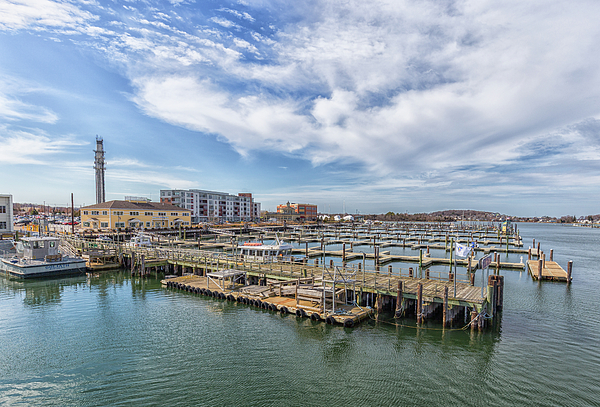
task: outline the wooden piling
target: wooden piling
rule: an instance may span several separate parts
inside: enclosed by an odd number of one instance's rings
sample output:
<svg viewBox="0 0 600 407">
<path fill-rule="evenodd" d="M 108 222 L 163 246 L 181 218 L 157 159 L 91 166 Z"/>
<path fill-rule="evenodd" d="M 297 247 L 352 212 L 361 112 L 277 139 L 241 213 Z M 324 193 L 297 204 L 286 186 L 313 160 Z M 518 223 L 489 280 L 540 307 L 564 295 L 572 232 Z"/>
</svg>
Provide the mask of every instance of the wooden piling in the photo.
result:
<svg viewBox="0 0 600 407">
<path fill-rule="evenodd" d="M 409 276 L 411 279 L 414 275 L 414 271 L 412 267 L 409 267 Z"/>
<path fill-rule="evenodd" d="M 471 330 L 475 330 L 477 328 L 478 322 L 478 313 L 476 309 L 473 309 L 471 312 Z"/>
<path fill-rule="evenodd" d="M 546 264 L 546 260 L 545 255 L 546 254 L 542 253 L 542 267 L 545 268 Z"/>
<path fill-rule="evenodd" d="M 542 279 L 542 262 L 540 258 L 538 261 L 538 281 L 541 281 Z"/>
<path fill-rule="evenodd" d="M 549 261 L 553 261 L 553 249 L 551 249 L 550 252 Z"/>
<path fill-rule="evenodd" d="M 417 324 L 421 324 L 423 319 L 422 310 L 422 295 L 423 287 L 422 283 L 419 283 L 417 289 Z"/>
<path fill-rule="evenodd" d="M 396 305 L 395 316 L 397 318 L 401 317 L 403 313 L 402 311 L 403 291 L 402 293 L 403 285 L 402 280 L 398 280 L 397 287 Z"/>
<path fill-rule="evenodd" d="M 568 263 L 567 270 L 567 284 L 570 284 L 572 280 L 572 268 L 573 262 L 571 259 Z"/>
<path fill-rule="evenodd" d="M 444 329 L 447 325 L 448 315 L 448 286 L 444 286 L 443 309 L 443 325 Z"/>
</svg>

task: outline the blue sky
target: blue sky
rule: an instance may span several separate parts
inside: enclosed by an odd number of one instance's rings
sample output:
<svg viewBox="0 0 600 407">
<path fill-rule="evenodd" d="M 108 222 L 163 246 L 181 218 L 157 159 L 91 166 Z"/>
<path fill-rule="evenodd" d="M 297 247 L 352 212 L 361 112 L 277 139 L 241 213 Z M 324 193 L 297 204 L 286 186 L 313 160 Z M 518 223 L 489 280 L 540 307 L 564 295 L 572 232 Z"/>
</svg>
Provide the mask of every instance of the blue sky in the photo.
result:
<svg viewBox="0 0 600 407">
<path fill-rule="evenodd" d="M 321 212 L 367 213 L 475 209 L 525 216 L 600 214 L 600 33 L 600 2 L 583 0 L 534 2 L 509 1 L 312 1 L 298 2 L 261 0 L 217 1 L 100 1 L 0 0 L 0 193 L 11 193 L 16 201 L 66 205 L 74 192 L 76 204 L 95 204 L 93 161 L 96 134 L 104 138 L 107 162 L 106 199 L 122 199 L 124 195 L 140 195 L 157 199 L 160 188 L 196 188 L 231 192 L 252 192 L 267 210 L 287 201 L 317 203 Z"/>
</svg>

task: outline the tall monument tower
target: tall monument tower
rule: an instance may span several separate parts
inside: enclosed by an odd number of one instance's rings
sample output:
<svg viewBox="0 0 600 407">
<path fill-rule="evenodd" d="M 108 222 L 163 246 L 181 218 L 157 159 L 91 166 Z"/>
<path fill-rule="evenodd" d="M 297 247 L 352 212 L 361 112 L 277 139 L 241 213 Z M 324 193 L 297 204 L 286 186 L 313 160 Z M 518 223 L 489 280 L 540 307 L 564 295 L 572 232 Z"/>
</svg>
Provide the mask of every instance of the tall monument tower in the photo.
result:
<svg viewBox="0 0 600 407">
<path fill-rule="evenodd" d="M 103 145 L 103 139 L 97 135 L 96 138 L 95 162 L 94 164 L 95 174 L 96 196 L 96 203 L 101 203 L 105 202 L 105 165 Z"/>
</svg>

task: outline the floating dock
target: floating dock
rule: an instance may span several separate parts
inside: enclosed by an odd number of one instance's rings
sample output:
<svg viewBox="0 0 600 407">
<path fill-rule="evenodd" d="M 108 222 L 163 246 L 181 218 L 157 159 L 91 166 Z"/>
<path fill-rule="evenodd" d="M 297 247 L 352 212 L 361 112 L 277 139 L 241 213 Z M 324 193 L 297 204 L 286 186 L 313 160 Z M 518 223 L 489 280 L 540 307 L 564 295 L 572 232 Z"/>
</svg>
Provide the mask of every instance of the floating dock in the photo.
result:
<svg viewBox="0 0 600 407">
<path fill-rule="evenodd" d="M 527 260 L 527 266 L 528 270 L 533 280 L 537 280 L 539 281 L 544 280 L 564 282 L 571 283 L 572 260 L 568 264 L 568 270 L 566 271 L 557 263 L 555 261 L 537 260 Z"/>
</svg>

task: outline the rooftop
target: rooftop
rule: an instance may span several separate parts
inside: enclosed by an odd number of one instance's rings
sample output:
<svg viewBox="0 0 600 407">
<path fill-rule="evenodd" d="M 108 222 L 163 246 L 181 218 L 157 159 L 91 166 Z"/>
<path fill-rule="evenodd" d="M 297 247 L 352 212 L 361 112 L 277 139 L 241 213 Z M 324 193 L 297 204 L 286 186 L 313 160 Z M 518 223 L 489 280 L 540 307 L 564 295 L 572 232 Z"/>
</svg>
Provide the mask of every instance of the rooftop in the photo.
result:
<svg viewBox="0 0 600 407">
<path fill-rule="evenodd" d="M 115 209 L 154 210 L 161 210 L 168 211 L 175 210 L 180 211 L 191 212 L 192 211 L 171 204 L 154 202 L 137 202 L 121 200 L 114 200 L 105 202 L 92 205 L 86 206 L 80 209 Z"/>
</svg>

